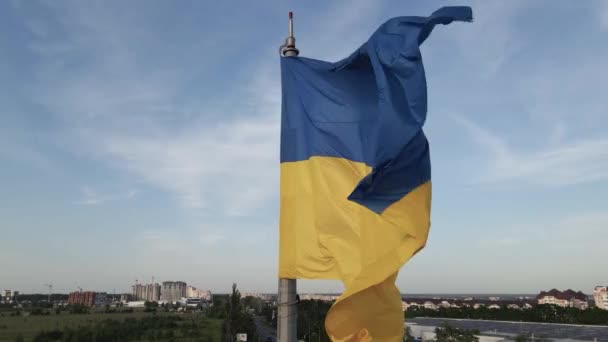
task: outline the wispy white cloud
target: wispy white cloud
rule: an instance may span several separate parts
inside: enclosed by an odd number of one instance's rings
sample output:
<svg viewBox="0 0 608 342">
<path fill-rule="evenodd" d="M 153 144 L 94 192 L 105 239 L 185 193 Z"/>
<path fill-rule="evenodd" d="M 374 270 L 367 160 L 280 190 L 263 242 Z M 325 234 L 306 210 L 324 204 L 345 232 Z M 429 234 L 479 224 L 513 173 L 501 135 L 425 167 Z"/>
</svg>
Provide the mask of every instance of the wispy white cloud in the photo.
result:
<svg viewBox="0 0 608 342">
<path fill-rule="evenodd" d="M 523 48 L 522 40 L 518 38 L 517 25 L 513 24 L 516 17 L 529 3 L 521 0 L 505 1 L 488 1 L 478 0 L 470 4 L 474 11 L 475 24 L 452 28 L 444 34 L 451 35 L 460 45 L 461 49 L 466 52 L 466 58 L 470 60 L 485 78 L 491 78 L 501 69 L 510 58 Z"/>
<path fill-rule="evenodd" d="M 276 285 L 273 280 L 270 286 L 268 280 L 276 279 L 276 260 L 269 248 L 261 248 L 260 243 L 268 244 L 268 237 L 262 241 L 263 236 L 259 236 L 260 229 L 255 223 L 247 227 L 253 234 L 238 233 L 227 224 L 211 225 L 189 230 L 178 229 L 171 227 L 144 231 L 134 235 L 130 243 L 129 251 L 133 256 L 132 271 L 149 276 L 153 274 L 160 280 L 180 279 L 204 288 L 210 288 L 217 291 L 226 291 L 233 282 L 237 282 L 242 289 L 263 288 L 263 291 L 271 291 Z"/>
<path fill-rule="evenodd" d="M 453 116 L 454 120 L 465 128 L 473 142 L 486 152 L 487 162 L 481 166 L 481 172 L 474 181 L 490 183 L 513 181 L 554 186 L 570 185 L 604 180 L 608 179 L 608 139 L 591 139 L 574 141 L 551 146 L 532 152 L 518 151 L 508 144 L 506 140 L 483 128 L 467 118 L 460 116 Z"/>
<path fill-rule="evenodd" d="M 166 137 L 147 135 L 129 137 L 125 136 L 108 137 L 102 143 L 101 147 L 114 165 L 140 177 L 146 182 L 178 195 L 178 199 L 184 204 L 191 207 L 203 207 L 220 210 L 225 214 L 231 212 L 239 202 L 243 212 L 248 212 L 264 204 L 276 190 L 278 173 L 276 169 L 277 157 L 278 125 L 276 120 L 259 117 L 257 122 L 249 118 L 234 120 L 220 124 L 195 126 L 182 134 Z"/>
<path fill-rule="evenodd" d="M 608 3 L 605 1 L 601 1 L 601 0 L 596 2 L 598 5 L 598 9 L 600 9 L 596 12 L 598 15 L 599 23 L 602 30 L 607 31 L 608 31 Z"/>
<path fill-rule="evenodd" d="M 34 54 L 21 71 L 27 76 L 32 71 L 30 82 L 23 81 L 24 97 L 40 105 L 41 113 L 52 113 L 63 126 L 60 133 L 66 135 L 64 148 L 80 157 L 102 163 L 139 186 L 160 189 L 186 207 L 177 209 L 184 222 L 162 227 L 132 227 L 124 254 L 132 260 L 123 273 L 144 272 L 165 277 L 189 275 L 226 289 L 239 275 L 250 284 L 275 279 L 276 254 L 272 247 L 264 257 L 260 247 L 276 241 L 276 216 L 268 213 L 275 206 L 278 189 L 278 162 L 280 87 L 276 48 L 280 40 L 258 48 L 269 53 L 256 62 L 264 53 L 249 46 L 245 56 L 240 46 L 217 36 L 225 33 L 211 30 L 203 38 L 200 26 L 179 31 L 179 36 L 193 34 L 178 43 L 158 38 L 156 30 L 178 31 L 185 22 L 168 27 L 139 21 L 147 18 L 138 11 L 124 11 L 107 2 L 41 2 L 49 6 L 48 16 L 43 9 L 17 14 L 28 19 L 27 25 L 34 38 L 23 46 Z M 573 139 L 572 116 L 603 115 L 605 110 L 599 94 L 606 86 L 603 64 L 563 68 L 565 57 L 555 58 L 555 67 L 533 70 L 523 85 L 509 86 L 525 93 L 521 106 L 547 116 L 549 136 L 546 148 L 532 150 L 516 148 L 515 137 L 501 136 L 465 118 L 456 118 L 486 154 L 475 181 L 488 183 L 525 182 L 555 186 L 606 179 L 606 139 Z M 510 73 L 511 62 L 518 64 L 517 53 L 527 48 L 518 35 L 519 16 L 527 1 L 491 1 L 473 1 L 476 21 L 470 25 L 455 25 L 441 32 L 463 47 L 458 63 L 475 65 L 474 73 L 490 79 Z M 345 9 L 340 3 L 322 12 L 305 28 L 296 22 L 296 33 L 303 55 L 332 61 L 349 55 L 389 13 L 372 1 L 356 0 Z M 554 226 L 559 232 L 546 243 L 579 241 L 575 227 L 596 227 L 583 233 L 604 237 L 605 217 L 563 217 L 529 226 L 491 233 L 497 248 L 531 246 Z M 121 196 L 128 199 L 130 191 L 116 192 L 92 185 L 83 188 L 81 204 L 100 204 Z M 42 165 L 55 156 L 30 149 L 14 150 L 1 143 L 0 155 Z M 423 279 L 419 289 L 429 289 L 429 272 L 414 278 Z M 199 228 L 195 222 L 208 221 L 212 215 L 219 223 Z M 233 58 L 237 61 L 218 76 L 218 70 Z M 237 27 L 227 34 L 242 37 L 242 27 Z M 569 99 L 577 99 L 577 110 L 573 110 Z M 106 257 L 97 266 L 109 268 Z M 251 258 L 251 247 L 256 247 L 256 258 Z M 26 2 L 13 0 L 27 10 Z M 590 118 L 591 125 L 602 122 Z M 260 218 L 241 217 L 261 214 Z"/>
<path fill-rule="evenodd" d="M 88 205 L 95 205 L 99 204 L 103 201 L 99 195 L 89 187 L 88 186 L 84 186 L 80 189 L 83 195 L 83 199 L 77 202 L 78 203 Z"/>
<path fill-rule="evenodd" d="M 605 228 L 608 224 L 608 214 L 604 212 L 585 212 L 564 210 L 544 217 L 511 218 L 516 221 L 511 225 L 498 223 L 490 227 L 483 227 L 483 232 L 474 237 L 479 239 L 477 243 L 470 247 L 475 251 L 460 263 L 467 266 L 460 268 L 456 267 L 455 272 L 466 272 L 473 267 L 483 274 L 477 282 L 482 285 L 478 287 L 485 292 L 505 288 L 504 275 L 508 274 L 510 279 L 516 279 L 508 287 L 509 291 L 518 291 L 533 292 L 557 286 L 565 288 L 571 287 L 589 292 L 595 284 L 605 281 L 603 275 L 588 270 L 601 269 L 605 263 L 605 248 L 602 248 L 602 242 L 608 240 L 608 232 Z M 471 287 L 479 286 L 463 283 L 464 287 L 471 291 Z M 484 255 L 483 260 L 479 260 L 478 255 Z"/>
<path fill-rule="evenodd" d="M 553 216 L 541 221 L 536 217 L 530 222 L 523 222 L 507 226 L 498 225 L 493 227 L 491 236 L 483 236 L 479 241 L 479 246 L 486 248 L 525 248 L 537 246 L 541 244 L 552 246 L 552 249 L 565 251 L 574 248 L 585 250 L 594 245 L 598 241 L 604 241 L 608 236 L 608 232 L 604 229 L 608 224 L 608 213 L 601 212 L 576 213 L 572 212 Z"/>
<path fill-rule="evenodd" d="M 381 23 L 381 19 L 376 17 L 383 11 L 383 6 L 379 6 L 376 2 L 361 0 L 349 1 L 349 6 L 345 6 L 339 5 L 326 11 L 319 13 L 319 16 L 314 18 L 315 25 L 313 30 L 309 29 L 300 35 L 298 42 L 302 42 L 303 46 L 302 55 L 313 58 L 331 61 L 336 61 L 348 57 L 352 52 L 366 41 L 371 33 L 378 27 L 373 26 Z M 374 24 L 375 18 L 379 20 Z"/>
<path fill-rule="evenodd" d="M 533 118 L 539 118 L 545 120 L 551 127 L 556 121 L 562 125 L 566 123 L 574 129 L 588 128 L 606 116 L 606 108 L 603 97 L 604 89 L 608 88 L 608 70 L 605 66 L 605 61 L 608 57 L 608 49 L 599 49 L 592 54 L 584 54 L 576 62 L 564 67 L 563 62 L 550 60 L 520 78 L 518 87 L 519 99 L 526 105 L 527 111 Z"/>
<path fill-rule="evenodd" d="M 238 231 L 231 229 L 230 225 L 224 222 L 218 223 L 192 229 L 151 229 L 143 231 L 134 236 L 133 247 L 141 252 L 146 252 L 151 257 L 158 253 L 173 253 L 184 256 L 191 255 L 193 251 L 200 250 L 201 247 L 212 248 L 216 248 L 218 252 L 225 248 L 239 248 L 253 244 L 251 243 L 266 241 L 267 238 L 261 229 L 253 229 L 259 228 L 259 224 L 255 223 L 251 223 L 246 232 Z M 164 256 L 160 255 L 155 257 L 161 258 Z"/>
<path fill-rule="evenodd" d="M 45 64 L 38 68 L 39 89 L 35 92 L 37 99 L 55 113 L 60 113 L 72 127 L 79 144 L 74 144 L 81 152 L 135 176 L 137 180 L 167 191 L 187 207 L 201 209 L 231 217 L 255 214 L 256 210 L 272 205 L 278 194 L 278 158 L 280 103 L 280 78 L 275 59 L 254 64 L 254 68 L 226 74 L 233 81 L 229 91 L 222 92 L 223 102 L 216 101 L 214 92 L 201 89 L 202 102 L 181 97 L 180 92 L 188 92 L 192 75 L 212 67 L 214 59 L 222 59 L 222 51 L 214 50 L 214 54 L 203 54 L 209 60 L 186 67 L 171 62 L 171 67 L 158 68 L 142 65 L 131 46 L 131 40 L 136 38 L 137 28 L 124 27 L 125 20 L 119 22 L 103 8 L 74 4 L 67 14 L 55 10 L 61 23 L 76 33 L 61 41 L 41 40 L 30 46 L 34 52 L 45 56 Z M 338 37 L 335 33 L 357 26 L 359 17 L 369 15 L 369 11 L 342 11 L 338 19 L 329 20 L 330 25 L 318 28 L 327 37 Z M 97 52 L 104 58 L 87 58 L 87 66 L 65 78 L 65 65 L 74 54 L 93 57 Z M 358 0 L 353 6 L 357 9 L 377 8 Z M 88 204 L 99 203 L 99 199 L 89 193 Z M 42 31 L 41 24 L 29 24 L 34 32 Z M 333 43 L 328 51 L 340 51 L 340 44 Z M 349 42 L 343 57 L 353 49 Z"/>
<path fill-rule="evenodd" d="M 0 159 L 6 159 L 14 162 L 25 163 L 38 169 L 49 172 L 57 169 L 54 163 L 46 156 L 38 150 L 26 145 L 13 143 L 13 142 L 0 139 Z"/>
<path fill-rule="evenodd" d="M 556 121 L 552 130 L 550 133 L 549 138 L 549 142 L 555 145 L 561 143 L 565 140 L 564 139 L 568 133 L 568 130 L 566 124 L 562 121 L 556 120 Z"/>
<path fill-rule="evenodd" d="M 200 234 L 199 241 L 204 245 L 215 245 L 223 241 L 227 240 L 227 236 L 224 234 L 217 232 L 205 232 Z"/>
<path fill-rule="evenodd" d="M 74 140 L 70 147 L 83 155 L 91 156 L 120 170 L 126 171 L 151 185 L 173 193 L 185 205 L 235 213 L 248 212 L 250 206 L 254 208 L 265 205 L 276 189 L 278 153 L 278 118 L 280 95 L 275 89 L 279 87 L 275 79 L 267 83 L 263 76 L 251 83 L 256 88 L 249 94 L 240 87 L 230 87 L 226 100 L 233 99 L 229 106 L 215 106 L 212 92 L 200 88 L 200 93 L 208 98 L 203 102 L 185 98 L 178 93 L 188 91 L 193 75 L 213 67 L 214 60 L 221 57 L 222 49 L 214 49 L 214 54 L 204 53 L 205 61 L 187 66 L 171 63 L 164 65 L 142 65 L 131 46 L 137 31 L 137 27 L 124 27 L 124 21 L 119 21 L 104 8 L 76 3 L 65 11 L 61 5 L 48 5 L 68 34 L 60 42 L 49 39 L 35 40 L 30 46 L 33 52 L 46 58 L 35 68 L 38 85 L 33 91 L 34 98 L 69 125 Z M 98 204 L 112 197 L 84 188 L 82 204 Z M 83 55 L 85 66 L 66 73 L 66 69 L 71 60 Z M 42 24 L 28 20 L 28 26 L 38 37 L 44 30 Z"/>
<path fill-rule="evenodd" d="M 136 236 L 133 243 L 141 252 L 146 252 L 149 256 L 156 255 L 160 258 L 166 253 L 174 254 L 177 257 L 184 254 L 186 250 L 184 247 L 184 242 L 192 241 L 190 239 L 170 230 L 149 230 L 141 233 Z"/>
<path fill-rule="evenodd" d="M 77 204 L 88 205 L 98 205 L 109 201 L 124 200 L 133 198 L 138 194 L 138 190 L 132 189 L 124 192 L 110 193 L 101 193 L 90 186 L 84 186 L 81 187 L 82 198 L 76 202 Z"/>
</svg>

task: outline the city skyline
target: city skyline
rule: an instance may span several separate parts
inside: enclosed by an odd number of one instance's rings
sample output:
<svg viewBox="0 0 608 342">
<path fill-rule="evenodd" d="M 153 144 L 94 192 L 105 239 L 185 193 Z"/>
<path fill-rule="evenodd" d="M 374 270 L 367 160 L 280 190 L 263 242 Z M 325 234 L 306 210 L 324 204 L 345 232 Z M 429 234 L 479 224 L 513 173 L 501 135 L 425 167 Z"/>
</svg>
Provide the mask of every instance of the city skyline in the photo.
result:
<svg viewBox="0 0 608 342">
<path fill-rule="evenodd" d="M 30 2 L 8 1 L 0 3 L 0 47 L 4 55 L 0 63 L 0 209 L 0 287 L 27 293 L 48 293 L 44 284 L 53 284 L 55 292 L 68 293 L 80 287 L 112 293 L 113 288 L 127 293 L 135 279 L 182 279 L 217 293 L 228 293 L 233 282 L 244 292 L 277 292 L 280 79 L 278 49 L 286 36 L 288 10 L 295 12 L 295 33 L 301 56 L 335 61 L 350 55 L 384 21 L 396 15 L 426 15 L 444 5 L 468 5 L 474 8 L 475 23 L 436 30 L 422 48 L 428 83 L 429 108 L 426 129 L 432 151 L 433 181 L 432 225 L 427 247 L 401 270 L 397 283 L 401 293 L 536 293 L 543 289 L 561 288 L 592 293 L 595 286 L 608 284 L 608 275 L 602 271 L 608 252 L 600 243 L 608 240 L 608 141 L 605 90 L 608 86 L 608 45 L 608 3 L 601 1 L 487 1 L 409 2 L 390 0 L 380 3 L 358 0 L 348 4 L 270 1 L 236 7 L 229 4 L 141 2 Z M 300 281 L 297 288 L 303 293 L 340 293 L 342 285 L 334 281 Z"/>
<path fill-rule="evenodd" d="M 523 298 L 532 299 L 544 294 L 547 289 L 540 289 L 534 292 L 523 292 L 519 293 L 515 292 L 480 292 L 476 293 L 470 292 L 451 293 L 447 292 L 419 292 L 411 293 L 401 292 L 401 296 L 415 296 L 411 298 L 426 298 L 430 296 L 436 299 L 443 299 L 461 297 L 465 298 L 478 299 L 489 298 L 490 301 L 494 298 L 501 300 L 512 298 L 522 299 Z M 110 296 L 129 295 L 134 295 L 135 285 L 131 285 L 129 289 L 122 290 L 112 289 L 111 291 L 95 289 L 84 289 L 78 288 L 65 293 L 61 291 L 53 291 L 51 295 L 69 295 L 70 293 L 87 292 L 105 293 Z M 333 300 L 340 296 L 341 290 L 333 292 L 298 291 L 302 300 L 317 299 L 318 296 L 323 297 L 329 297 Z M 558 291 L 566 293 L 570 291 L 579 292 L 585 294 L 592 302 L 597 292 L 608 287 L 600 285 L 585 290 L 575 289 L 577 290 L 569 289 L 562 291 L 558 289 L 554 288 L 548 291 Z M 242 297 L 250 296 L 264 298 L 269 298 L 277 295 L 276 290 L 267 292 L 259 292 L 238 289 Z M 194 291 L 201 293 L 216 295 L 223 295 L 230 294 L 230 291 L 220 292 L 215 293 L 210 290 L 187 285 L 187 293 Z M 0 296 L 5 292 L 9 292 L 24 295 L 48 295 L 50 292 L 32 292 L 24 293 L 17 289 L 0 288 Z M 140 288 L 151 287 L 153 284 L 149 283 L 137 283 Z M 155 285 L 159 286 L 164 282 L 154 282 Z M 198 297 L 186 295 L 185 297 Z M 172 284 L 175 281 L 167 281 Z"/>
</svg>

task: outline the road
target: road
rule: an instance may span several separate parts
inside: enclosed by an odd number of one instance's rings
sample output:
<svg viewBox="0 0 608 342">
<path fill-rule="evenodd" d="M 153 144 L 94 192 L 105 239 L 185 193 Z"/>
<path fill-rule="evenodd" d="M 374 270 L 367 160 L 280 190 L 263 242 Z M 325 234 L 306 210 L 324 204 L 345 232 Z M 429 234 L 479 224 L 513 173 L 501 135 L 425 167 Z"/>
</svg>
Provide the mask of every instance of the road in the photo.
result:
<svg viewBox="0 0 608 342">
<path fill-rule="evenodd" d="M 497 321 L 491 321 L 468 319 L 430 318 L 418 317 L 420 318 L 409 318 L 405 322 L 412 323 L 422 326 L 436 327 L 445 322 L 454 327 L 465 329 L 478 329 L 481 333 L 508 336 L 514 336 L 523 333 L 532 333 L 536 336 L 543 336 L 549 338 L 560 338 L 579 341 L 594 341 L 601 342 L 608 341 L 608 326 L 598 325 L 586 325 L 564 324 L 525 322 Z"/>
<path fill-rule="evenodd" d="M 276 342 L 276 330 L 265 322 L 264 318 L 259 316 L 255 316 L 254 319 L 256 326 L 257 331 L 261 338 L 260 342 L 266 342 L 268 337 L 272 338 L 272 342 Z"/>
</svg>

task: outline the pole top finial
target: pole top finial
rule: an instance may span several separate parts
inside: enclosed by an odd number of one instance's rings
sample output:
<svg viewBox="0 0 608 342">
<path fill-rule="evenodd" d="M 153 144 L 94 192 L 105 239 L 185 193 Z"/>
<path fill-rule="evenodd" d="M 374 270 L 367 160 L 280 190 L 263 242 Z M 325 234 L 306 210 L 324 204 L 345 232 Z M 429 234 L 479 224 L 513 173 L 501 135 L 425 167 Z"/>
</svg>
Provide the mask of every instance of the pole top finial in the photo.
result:
<svg viewBox="0 0 608 342">
<path fill-rule="evenodd" d="M 280 54 L 285 57 L 298 56 L 299 52 L 295 45 L 295 38 L 293 32 L 293 12 L 289 11 L 289 25 L 288 36 L 285 41 L 285 44 L 281 46 L 280 50 Z"/>
</svg>

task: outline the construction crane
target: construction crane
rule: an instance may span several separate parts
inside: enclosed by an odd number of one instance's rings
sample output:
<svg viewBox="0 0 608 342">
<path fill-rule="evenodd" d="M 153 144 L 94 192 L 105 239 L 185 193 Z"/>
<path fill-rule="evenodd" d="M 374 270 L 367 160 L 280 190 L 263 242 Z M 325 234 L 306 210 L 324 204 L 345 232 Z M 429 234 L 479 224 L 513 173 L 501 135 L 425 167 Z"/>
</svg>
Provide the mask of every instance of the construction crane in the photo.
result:
<svg viewBox="0 0 608 342">
<path fill-rule="evenodd" d="M 52 284 L 44 284 L 44 286 L 48 287 L 49 291 L 48 298 L 48 303 L 51 303 L 52 290 L 53 286 Z"/>
</svg>

